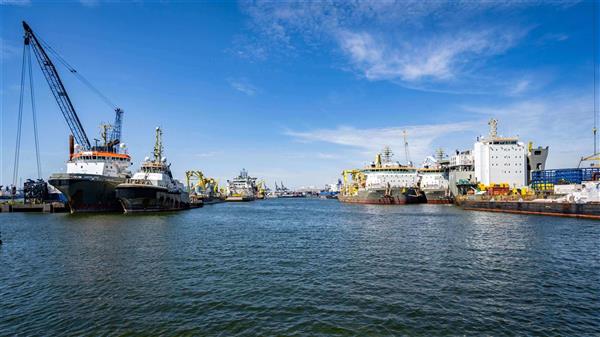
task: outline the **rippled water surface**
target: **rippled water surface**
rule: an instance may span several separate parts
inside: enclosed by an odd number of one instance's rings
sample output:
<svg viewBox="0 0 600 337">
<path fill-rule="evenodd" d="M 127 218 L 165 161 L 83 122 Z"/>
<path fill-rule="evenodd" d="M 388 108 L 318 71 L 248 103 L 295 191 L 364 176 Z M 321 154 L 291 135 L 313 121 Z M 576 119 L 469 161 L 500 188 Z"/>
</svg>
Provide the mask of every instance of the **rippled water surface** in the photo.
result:
<svg viewBox="0 0 600 337">
<path fill-rule="evenodd" d="M 3 244 L 0 248 L 0 335 L 119 335 L 123 334 L 156 335 L 418 335 L 550 335 L 563 336 L 600 335 L 600 222 L 582 220 L 462 211 L 453 207 L 437 205 L 395 206 L 344 205 L 332 200 L 292 200 L 287 199 L 235 204 L 219 204 L 184 212 L 149 216 L 38 214 L 0 214 Z"/>
</svg>

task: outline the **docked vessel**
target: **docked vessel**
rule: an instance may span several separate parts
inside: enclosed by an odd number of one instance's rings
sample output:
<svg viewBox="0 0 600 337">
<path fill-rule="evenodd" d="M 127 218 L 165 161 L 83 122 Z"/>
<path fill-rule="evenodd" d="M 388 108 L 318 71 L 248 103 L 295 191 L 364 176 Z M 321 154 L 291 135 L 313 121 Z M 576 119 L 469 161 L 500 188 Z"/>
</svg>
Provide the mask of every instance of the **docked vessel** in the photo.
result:
<svg viewBox="0 0 600 337">
<path fill-rule="evenodd" d="M 256 199 L 257 192 L 256 181 L 257 178 L 250 177 L 245 169 L 242 169 L 239 176 L 230 181 L 228 179 L 227 196 L 225 201 L 252 201 Z"/>
<path fill-rule="evenodd" d="M 48 183 L 58 189 L 66 198 L 72 213 L 87 212 L 120 211 L 121 207 L 115 196 L 115 187 L 131 176 L 129 169 L 131 162 L 131 158 L 125 151 L 125 147 L 121 140 L 121 130 L 123 110 L 110 104 L 115 112 L 115 122 L 111 125 L 102 125 L 101 144 L 92 144 L 89 139 L 66 89 L 57 70 L 44 47 L 50 47 L 45 43 L 43 44 L 27 23 L 23 21 L 25 48 L 33 49 L 38 63 L 61 112 L 71 132 L 69 157 L 66 173 L 57 173 L 50 176 Z M 106 100 L 105 96 L 95 90 L 94 91 Z M 75 69 L 70 68 L 71 72 L 76 73 Z"/>
<path fill-rule="evenodd" d="M 200 204 L 205 205 L 219 203 L 224 201 L 224 193 L 219 188 L 218 182 L 215 178 L 206 177 L 203 172 L 198 170 L 194 171 L 186 171 L 186 180 L 190 198 L 190 202 L 193 207 Z"/>
<path fill-rule="evenodd" d="M 373 163 L 364 169 L 346 170 L 343 173 L 343 186 L 338 198 L 339 201 L 349 203 L 374 204 L 405 204 L 422 203 L 426 202 L 426 198 L 423 192 L 419 188 L 419 177 L 417 169 L 411 166 L 404 166 L 397 162 L 392 161 L 393 153 L 389 147 L 385 147 L 381 154 L 377 154 L 376 159 Z M 352 176 L 351 182 L 347 177 Z"/>
<path fill-rule="evenodd" d="M 147 157 L 142 164 L 140 170 L 135 173 L 133 177 L 120 184 L 116 188 L 116 194 L 117 198 L 121 204 L 125 213 L 140 212 L 175 211 L 190 208 L 190 203 L 189 196 L 182 183 L 173 178 L 167 159 L 163 157 L 162 132 L 160 128 L 156 128 L 156 139 L 154 149 L 154 158 L 151 159 Z"/>
<path fill-rule="evenodd" d="M 428 204 L 450 204 L 454 202 L 450 192 L 449 183 L 449 179 L 448 160 L 445 160 L 443 151 L 439 149 L 436 154 L 436 159 L 429 155 L 423 164 L 423 167 L 418 170 L 420 177 L 420 181 L 419 185 L 420 189 L 425 195 Z"/>
<path fill-rule="evenodd" d="M 122 211 L 122 207 L 116 197 L 115 188 L 131 176 L 129 169 L 131 162 L 131 158 L 126 152 L 124 143 L 117 146 L 107 138 L 108 126 L 103 125 L 102 139 L 104 144 L 100 146 L 94 146 L 89 149 L 82 150 L 74 144 L 73 136 L 70 137 L 70 153 L 66 173 L 55 173 L 50 176 L 48 183 L 56 188 L 66 197 L 71 213 L 106 212 L 115 212 Z"/>
<path fill-rule="evenodd" d="M 277 198 L 303 198 L 306 196 L 304 193 L 296 191 L 291 190 L 282 183 L 281 181 L 279 186 L 275 181 L 275 192 L 274 192 Z"/>
</svg>

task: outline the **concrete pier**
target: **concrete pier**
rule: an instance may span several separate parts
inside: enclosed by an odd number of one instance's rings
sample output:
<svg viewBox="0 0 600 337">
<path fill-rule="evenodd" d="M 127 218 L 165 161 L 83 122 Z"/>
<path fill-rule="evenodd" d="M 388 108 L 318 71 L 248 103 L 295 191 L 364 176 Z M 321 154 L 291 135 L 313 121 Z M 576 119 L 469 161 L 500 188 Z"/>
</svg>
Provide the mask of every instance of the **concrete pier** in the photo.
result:
<svg viewBox="0 0 600 337">
<path fill-rule="evenodd" d="M 0 208 L 0 213 L 21 212 L 28 212 L 51 213 L 57 213 L 68 212 L 68 207 L 64 203 L 56 202 L 51 203 L 33 204 L 2 204 Z"/>
</svg>

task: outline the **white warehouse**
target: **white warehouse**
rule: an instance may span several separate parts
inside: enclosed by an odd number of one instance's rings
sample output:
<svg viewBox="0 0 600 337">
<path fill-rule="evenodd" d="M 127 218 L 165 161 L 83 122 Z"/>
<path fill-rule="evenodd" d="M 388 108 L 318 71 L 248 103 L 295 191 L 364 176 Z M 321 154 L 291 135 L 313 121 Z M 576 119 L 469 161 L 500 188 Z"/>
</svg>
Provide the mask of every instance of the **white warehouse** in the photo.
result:
<svg viewBox="0 0 600 337">
<path fill-rule="evenodd" d="M 481 138 L 475 143 L 473 152 L 475 176 L 478 182 L 486 185 L 506 183 L 511 187 L 522 187 L 527 185 L 527 150 L 525 144 L 521 143 L 516 137 L 497 137 L 497 121 L 493 119 L 489 121 L 490 129 L 490 135 L 485 138 Z"/>
</svg>

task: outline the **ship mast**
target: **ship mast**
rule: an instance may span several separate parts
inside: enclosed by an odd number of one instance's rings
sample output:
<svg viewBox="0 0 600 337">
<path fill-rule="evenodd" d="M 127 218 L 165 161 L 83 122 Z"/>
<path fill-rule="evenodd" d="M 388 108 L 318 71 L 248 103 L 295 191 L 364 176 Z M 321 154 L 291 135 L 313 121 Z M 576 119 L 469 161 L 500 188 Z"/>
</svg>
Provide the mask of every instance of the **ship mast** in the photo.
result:
<svg viewBox="0 0 600 337">
<path fill-rule="evenodd" d="M 162 153 L 163 149 L 162 142 L 162 131 L 160 127 L 156 127 L 156 137 L 154 149 L 154 153 L 155 161 L 160 162 L 158 163 L 162 162 Z"/>
<path fill-rule="evenodd" d="M 389 163 L 392 161 L 393 153 L 390 147 L 389 146 L 385 146 L 382 151 L 381 156 L 380 162 L 383 163 Z"/>
<path fill-rule="evenodd" d="M 496 119 L 492 118 L 488 123 L 490 130 L 489 135 L 491 139 L 493 139 L 497 138 L 497 125 L 498 121 Z"/>
<path fill-rule="evenodd" d="M 409 149 L 407 138 L 407 134 L 406 130 L 403 130 L 403 135 L 405 151 L 405 157 L 408 166 L 413 166 L 412 162 L 410 158 Z"/>
</svg>

